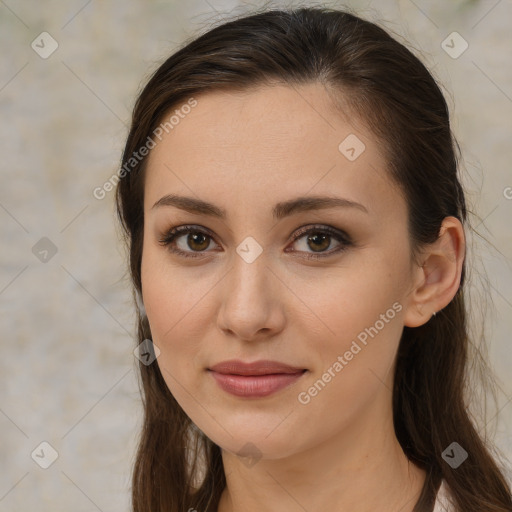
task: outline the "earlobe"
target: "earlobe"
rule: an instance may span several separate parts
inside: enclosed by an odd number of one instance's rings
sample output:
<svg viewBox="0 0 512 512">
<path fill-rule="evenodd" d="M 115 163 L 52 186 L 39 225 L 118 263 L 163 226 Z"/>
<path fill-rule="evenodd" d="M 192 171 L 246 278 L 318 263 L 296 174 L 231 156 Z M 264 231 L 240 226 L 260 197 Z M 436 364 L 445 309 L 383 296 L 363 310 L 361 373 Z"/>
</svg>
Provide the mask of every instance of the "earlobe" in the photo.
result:
<svg viewBox="0 0 512 512">
<path fill-rule="evenodd" d="M 446 217 L 442 223 L 438 239 L 423 250 L 422 255 L 422 265 L 417 267 L 415 271 L 415 284 L 410 294 L 406 312 L 404 318 L 404 324 L 409 327 L 417 327 L 426 323 L 439 311 L 448 305 L 455 295 L 460 285 L 463 263 L 465 255 L 465 243 L 464 230 L 460 221 L 454 217 Z"/>
</svg>

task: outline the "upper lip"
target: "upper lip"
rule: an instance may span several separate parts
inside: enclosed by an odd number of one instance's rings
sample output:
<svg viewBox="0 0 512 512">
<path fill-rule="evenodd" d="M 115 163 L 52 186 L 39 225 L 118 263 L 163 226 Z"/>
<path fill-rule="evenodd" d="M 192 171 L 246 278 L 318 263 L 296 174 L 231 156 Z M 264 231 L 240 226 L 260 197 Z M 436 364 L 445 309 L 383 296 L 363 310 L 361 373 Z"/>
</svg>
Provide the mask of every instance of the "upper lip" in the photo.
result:
<svg viewBox="0 0 512 512">
<path fill-rule="evenodd" d="M 295 367 L 275 361 L 266 360 L 262 360 L 249 363 L 238 360 L 229 360 L 218 363 L 208 369 L 219 373 L 224 374 L 247 375 L 247 376 L 254 375 L 281 374 L 292 374 L 301 372 L 305 370 L 304 368 Z"/>
</svg>

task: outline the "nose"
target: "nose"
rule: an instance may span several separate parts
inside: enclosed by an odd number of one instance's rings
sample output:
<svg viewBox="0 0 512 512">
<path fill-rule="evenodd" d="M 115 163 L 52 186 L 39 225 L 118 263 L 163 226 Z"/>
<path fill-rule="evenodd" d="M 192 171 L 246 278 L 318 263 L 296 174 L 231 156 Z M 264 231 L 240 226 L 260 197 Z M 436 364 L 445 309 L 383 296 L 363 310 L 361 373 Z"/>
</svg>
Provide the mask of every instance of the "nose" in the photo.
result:
<svg viewBox="0 0 512 512">
<path fill-rule="evenodd" d="M 277 277 L 275 271 L 268 266 L 268 262 L 263 253 L 253 263 L 248 263 L 237 255 L 233 267 L 221 282 L 222 290 L 221 297 L 222 303 L 219 308 L 218 321 L 219 328 L 231 336 L 247 341 L 254 341 L 275 336 L 283 330 L 286 322 L 284 303 L 286 288 Z"/>
</svg>

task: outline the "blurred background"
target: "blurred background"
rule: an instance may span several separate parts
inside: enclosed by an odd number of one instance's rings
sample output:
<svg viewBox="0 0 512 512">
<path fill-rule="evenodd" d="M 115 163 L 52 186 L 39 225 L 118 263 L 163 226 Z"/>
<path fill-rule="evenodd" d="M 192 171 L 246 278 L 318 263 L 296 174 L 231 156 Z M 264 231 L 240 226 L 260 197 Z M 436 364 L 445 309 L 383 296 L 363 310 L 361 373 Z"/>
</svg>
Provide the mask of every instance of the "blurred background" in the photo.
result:
<svg viewBox="0 0 512 512">
<path fill-rule="evenodd" d="M 473 285 L 474 329 L 480 331 L 485 317 L 490 362 L 498 378 L 498 402 L 485 421 L 501 453 L 512 462 L 512 233 L 512 184 L 511 159 L 512 115 L 512 4 L 510 0 L 424 1 L 420 0 L 325 2 L 251 2 L 219 0 L 155 1 L 131 0 L 48 0 L 44 2 L 0 0 L 0 110 L 1 114 L 0 251 L 0 512 L 29 510 L 122 512 L 129 509 L 130 479 L 141 415 L 134 351 L 134 316 L 124 250 L 114 216 L 114 191 L 107 191 L 101 200 L 92 193 L 117 171 L 136 95 L 152 71 L 183 42 L 228 17 L 266 7 L 295 7 L 301 5 L 347 6 L 365 18 L 379 22 L 400 37 L 418 54 L 443 86 L 452 112 L 453 128 L 462 148 L 464 179 L 477 236 L 470 236 Z M 478 290 L 485 285 L 490 294 L 489 309 L 483 310 Z"/>
</svg>

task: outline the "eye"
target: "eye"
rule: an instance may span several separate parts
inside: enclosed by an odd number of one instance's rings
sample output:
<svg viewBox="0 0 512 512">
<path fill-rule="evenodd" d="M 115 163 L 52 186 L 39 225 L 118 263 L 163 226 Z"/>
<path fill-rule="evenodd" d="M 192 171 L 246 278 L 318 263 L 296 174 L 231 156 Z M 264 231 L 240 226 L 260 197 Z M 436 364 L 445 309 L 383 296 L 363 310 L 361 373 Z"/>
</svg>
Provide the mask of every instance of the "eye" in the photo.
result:
<svg viewBox="0 0 512 512">
<path fill-rule="evenodd" d="M 294 235 L 293 239 L 294 243 L 301 242 L 298 244 L 302 247 L 299 251 L 294 250 L 286 252 L 294 252 L 305 253 L 305 257 L 311 259 L 318 259 L 327 257 L 341 252 L 347 249 L 352 243 L 347 234 L 339 230 L 328 226 L 317 225 L 313 226 L 306 226 L 299 229 Z M 337 242 L 337 246 L 329 251 L 325 251 L 332 245 L 333 240 Z M 313 252 L 310 252 L 306 249 L 312 249 Z"/>
<path fill-rule="evenodd" d="M 207 231 L 194 226 L 185 225 L 170 229 L 163 238 L 159 240 L 160 244 L 167 247 L 169 251 L 184 257 L 194 258 L 201 257 L 203 252 L 206 252 L 213 238 Z M 185 240 L 179 240 L 183 238 Z M 192 253 L 189 249 L 192 249 Z"/>
<path fill-rule="evenodd" d="M 350 239 L 347 234 L 329 226 L 315 225 L 313 226 L 306 226 L 299 229 L 292 238 L 292 243 L 302 242 L 302 249 L 296 250 L 286 250 L 286 252 L 300 253 L 304 253 L 304 257 L 311 259 L 317 259 L 324 258 L 343 251 L 352 244 Z M 213 235 L 203 228 L 191 225 L 184 225 L 170 229 L 163 238 L 159 239 L 160 244 L 167 247 L 169 251 L 183 257 L 192 258 L 203 257 L 202 253 L 206 253 L 212 242 L 217 245 L 214 241 Z M 334 248 L 327 252 L 326 250 L 333 244 L 333 239 L 337 244 Z M 307 251 L 312 248 L 312 252 Z"/>
</svg>

